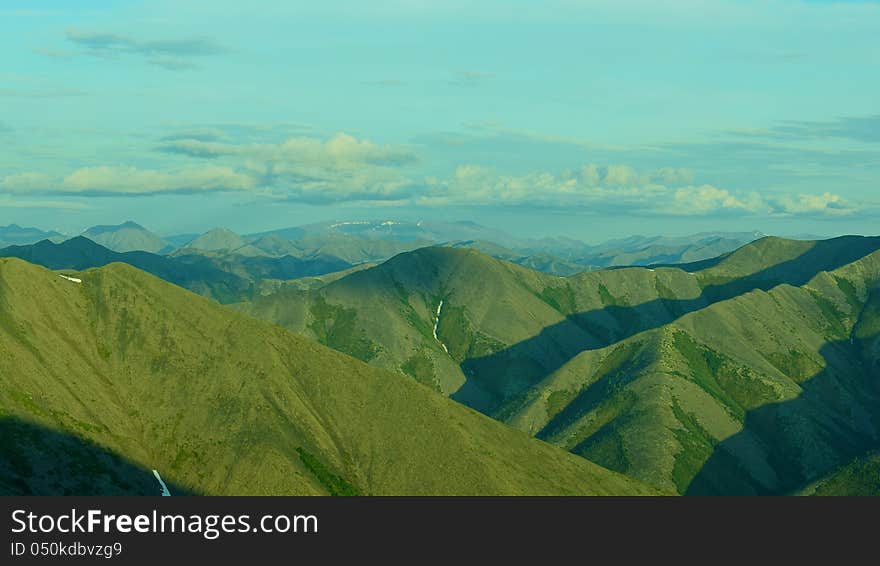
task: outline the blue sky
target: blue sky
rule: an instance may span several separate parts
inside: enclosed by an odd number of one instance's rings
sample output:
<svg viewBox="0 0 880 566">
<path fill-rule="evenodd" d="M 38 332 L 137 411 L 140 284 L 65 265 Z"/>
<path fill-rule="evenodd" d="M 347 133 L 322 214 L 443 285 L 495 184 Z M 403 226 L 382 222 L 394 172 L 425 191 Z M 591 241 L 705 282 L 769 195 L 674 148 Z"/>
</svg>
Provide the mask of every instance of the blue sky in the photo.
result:
<svg viewBox="0 0 880 566">
<path fill-rule="evenodd" d="M 755 230 L 784 234 L 876 233 L 880 205 L 880 4 L 872 2 L 678 0 L 674 2 L 590 0 L 300 1 L 155 0 L 123 1 L 5 0 L 0 11 L 0 225 L 13 222 L 76 233 L 89 225 L 135 220 L 163 234 L 201 231 L 220 225 L 246 232 L 334 219 L 377 218 L 472 220 L 525 235 L 567 235 L 592 241 L 631 234 L 676 234 L 707 230 Z"/>
</svg>

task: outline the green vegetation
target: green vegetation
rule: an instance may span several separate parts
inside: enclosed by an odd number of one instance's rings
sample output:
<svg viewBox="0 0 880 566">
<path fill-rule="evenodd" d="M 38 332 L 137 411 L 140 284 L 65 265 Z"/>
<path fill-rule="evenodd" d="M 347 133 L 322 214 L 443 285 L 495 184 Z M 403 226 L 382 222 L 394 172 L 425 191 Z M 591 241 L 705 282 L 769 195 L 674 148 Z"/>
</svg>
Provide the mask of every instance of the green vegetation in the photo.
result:
<svg viewBox="0 0 880 566">
<path fill-rule="evenodd" d="M 424 352 L 419 352 L 408 359 L 401 367 L 403 372 L 417 381 L 437 391 L 441 389 L 435 373 L 433 363 L 430 357 Z"/>
<path fill-rule="evenodd" d="M 83 283 L 64 281 L 54 272 L 14 259 L 0 259 L 0 449 L 0 492 L 14 494 L 155 494 L 159 489 L 150 471 L 157 468 L 174 493 L 242 494 L 434 494 L 650 494 L 656 490 L 524 435 L 451 401 L 399 373 L 377 369 L 271 324 L 249 318 L 121 263 L 75 274 Z"/>
<path fill-rule="evenodd" d="M 811 495 L 819 496 L 880 496 L 880 454 L 875 454 L 856 459 L 816 485 Z"/>
<path fill-rule="evenodd" d="M 672 430 L 681 450 L 675 455 L 675 463 L 672 472 L 672 479 L 680 493 L 685 493 L 691 482 L 713 452 L 716 441 L 700 424 L 696 417 L 692 414 L 684 411 L 677 400 L 673 398 L 672 407 L 673 412 L 681 427 Z"/>
<path fill-rule="evenodd" d="M 314 456 L 299 446 L 296 451 L 307 468 L 326 489 L 333 496 L 356 496 L 361 495 L 356 488 L 347 482 L 342 478 L 332 473 Z"/>
<path fill-rule="evenodd" d="M 308 327 L 321 343 L 367 362 L 373 359 L 379 351 L 378 347 L 361 333 L 357 325 L 357 312 L 353 309 L 348 309 L 340 306 L 328 304 L 321 296 L 311 305 L 313 321 Z"/>
<path fill-rule="evenodd" d="M 696 343 L 687 333 L 679 331 L 674 333 L 674 344 L 679 353 L 684 357 L 686 367 L 690 370 L 689 377 L 737 419 L 741 421 L 744 417 L 744 409 L 718 384 L 717 377 L 727 373 L 732 363 L 730 359 L 707 347 Z"/>
<path fill-rule="evenodd" d="M 366 335 L 383 349 L 372 363 L 404 371 L 429 384 L 419 352 L 436 352 L 434 374 L 444 393 L 567 450 L 667 489 L 683 492 L 693 484 L 712 492 L 783 493 L 797 479 L 824 476 L 853 451 L 871 447 L 866 439 L 879 437 L 878 419 L 852 416 L 880 414 L 867 377 L 880 366 L 880 302 L 875 291 L 867 301 L 859 289 L 873 289 L 880 281 L 880 239 L 850 237 L 815 243 L 767 237 L 715 259 L 663 270 L 629 269 L 582 272 L 563 281 L 464 249 L 431 248 L 414 251 L 319 289 L 317 294 L 355 311 Z M 450 355 L 444 356 L 426 324 L 432 322 L 440 296 L 445 299 L 438 332 Z M 259 317 L 274 311 L 262 306 L 248 311 Z M 400 301 L 425 309 L 400 310 Z M 849 344 L 852 325 L 860 346 Z M 301 301 L 311 304 L 319 299 L 303 296 Z M 282 301 L 268 296 L 264 304 Z"/>
<path fill-rule="evenodd" d="M 568 315 L 573 314 L 576 310 L 576 299 L 573 291 L 570 286 L 566 285 L 560 286 L 550 286 L 543 288 L 538 296 L 548 304 L 561 313 Z"/>
<path fill-rule="evenodd" d="M 858 489 L 863 467 L 845 473 L 839 466 L 878 448 L 880 404 L 873 386 L 880 363 L 880 239 L 851 237 L 815 243 L 766 238 L 715 259 L 657 271 L 635 268 L 583 272 L 563 280 L 464 248 L 426 248 L 404 253 L 378 266 L 305 281 L 254 284 L 249 273 L 269 271 L 205 252 L 186 255 L 188 266 L 219 266 L 247 283 L 239 286 L 197 277 L 189 288 L 225 300 L 250 297 L 235 308 L 305 336 L 306 340 L 222 308 L 117 264 L 84 273 L 81 287 L 40 270 L 27 276 L 39 283 L 32 290 L 19 272 L 24 263 L 2 263 L 0 300 L 0 411 L 93 443 L 144 468 L 157 467 L 187 489 L 207 493 L 242 492 L 327 493 L 342 488 L 326 477 L 341 478 L 360 493 L 561 493 L 643 488 L 586 461 L 590 460 L 648 482 L 663 491 L 686 493 L 787 493 L 838 472 L 850 474 L 839 489 Z M 438 391 L 558 447 L 550 448 L 442 399 Z M 296 446 L 305 447 L 322 468 L 290 455 Z M 371 364 L 372 368 L 319 347 L 310 338 Z M 260 246 L 282 249 L 284 242 L 263 241 Z M 432 331 L 442 299 L 436 338 Z M 20 471 L 32 460 L 18 458 Z"/>
</svg>

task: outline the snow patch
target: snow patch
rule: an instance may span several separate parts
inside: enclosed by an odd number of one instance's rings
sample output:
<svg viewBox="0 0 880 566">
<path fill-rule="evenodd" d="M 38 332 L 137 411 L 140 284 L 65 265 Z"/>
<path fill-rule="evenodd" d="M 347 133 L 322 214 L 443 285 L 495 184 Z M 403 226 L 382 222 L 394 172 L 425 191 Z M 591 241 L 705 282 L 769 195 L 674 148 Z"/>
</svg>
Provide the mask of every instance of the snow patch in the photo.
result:
<svg viewBox="0 0 880 566">
<path fill-rule="evenodd" d="M 160 484 L 161 490 L 161 496 L 171 496 L 171 494 L 167 487 L 165 483 L 162 479 L 158 471 L 154 469 L 152 471 L 154 476 Z"/>
<path fill-rule="evenodd" d="M 436 312 L 435 322 L 433 328 L 433 336 L 435 340 L 439 343 L 447 354 L 449 353 L 447 346 L 439 339 L 438 334 L 438 330 L 440 318 L 441 313 L 443 304 L 443 300 L 441 300 L 438 305 Z"/>
<path fill-rule="evenodd" d="M 82 283 L 82 280 L 78 278 L 71 277 L 61 274 L 58 276 L 66 280 L 76 283 Z"/>
</svg>

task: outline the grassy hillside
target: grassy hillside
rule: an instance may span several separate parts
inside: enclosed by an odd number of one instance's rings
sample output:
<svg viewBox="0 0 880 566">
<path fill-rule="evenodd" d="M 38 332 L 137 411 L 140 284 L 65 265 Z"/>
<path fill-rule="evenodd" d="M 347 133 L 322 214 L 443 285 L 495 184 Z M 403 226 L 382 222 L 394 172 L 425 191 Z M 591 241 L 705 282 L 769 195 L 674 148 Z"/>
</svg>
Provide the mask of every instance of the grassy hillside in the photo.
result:
<svg viewBox="0 0 880 566">
<path fill-rule="evenodd" d="M 145 470 L 158 469 L 173 490 L 203 494 L 598 494 L 652 493 L 642 485 L 507 427 L 430 391 L 408 378 L 374 368 L 277 327 L 243 316 L 122 263 L 76 273 L 80 284 L 18 259 L 0 260 L 0 425 L 3 429 L 3 457 L 0 461 L 0 488 L 5 493 L 154 493 Z M 59 459 L 45 459 L 46 449 L 59 452 Z"/>
<path fill-rule="evenodd" d="M 724 257 L 678 268 L 630 268 L 583 273 L 567 278 L 547 276 L 467 250 L 431 248 L 409 253 L 317 289 L 274 294 L 239 307 L 374 364 L 406 374 L 496 418 L 582 456 L 661 487 L 685 493 L 789 493 L 877 446 L 880 430 L 878 403 L 878 309 L 872 290 L 880 279 L 880 239 L 851 237 L 813 243 L 766 237 Z"/>
</svg>

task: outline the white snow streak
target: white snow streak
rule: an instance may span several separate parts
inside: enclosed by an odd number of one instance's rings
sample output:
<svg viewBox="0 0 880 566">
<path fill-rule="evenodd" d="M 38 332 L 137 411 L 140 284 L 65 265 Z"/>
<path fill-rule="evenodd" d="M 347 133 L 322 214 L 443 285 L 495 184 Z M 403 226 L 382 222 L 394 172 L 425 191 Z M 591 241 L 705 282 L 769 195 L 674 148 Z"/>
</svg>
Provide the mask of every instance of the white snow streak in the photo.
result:
<svg viewBox="0 0 880 566">
<path fill-rule="evenodd" d="M 75 283 L 82 283 L 82 280 L 78 278 L 70 277 L 59 273 L 59 277 Z"/>
<path fill-rule="evenodd" d="M 161 496 L 171 496 L 170 492 L 161 477 L 158 471 L 154 469 L 152 470 L 153 474 L 159 483 L 161 487 Z"/>
<path fill-rule="evenodd" d="M 439 343 L 447 354 L 449 353 L 447 346 L 439 339 L 438 334 L 438 330 L 441 312 L 443 304 L 443 299 L 439 303 L 437 308 L 435 321 L 433 329 L 433 336 L 435 340 Z"/>
</svg>

